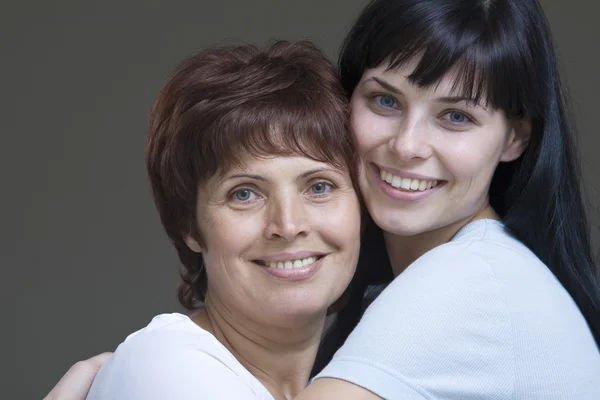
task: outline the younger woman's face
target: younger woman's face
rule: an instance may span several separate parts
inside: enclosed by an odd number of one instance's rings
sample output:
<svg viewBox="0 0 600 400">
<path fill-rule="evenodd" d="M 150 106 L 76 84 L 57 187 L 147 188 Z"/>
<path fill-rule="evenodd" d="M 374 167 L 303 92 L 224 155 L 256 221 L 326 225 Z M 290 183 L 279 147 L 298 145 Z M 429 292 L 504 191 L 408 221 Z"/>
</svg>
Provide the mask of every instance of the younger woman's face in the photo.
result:
<svg viewBox="0 0 600 400">
<path fill-rule="evenodd" d="M 385 231 L 402 236 L 412 236 L 468 221 L 489 205 L 488 192 L 491 180 L 498 163 L 515 160 L 523 153 L 529 138 L 529 125 L 521 121 L 510 121 L 504 113 L 458 96 L 452 89 L 453 83 L 451 72 L 437 85 L 421 88 L 406 79 L 415 67 L 413 62 L 398 69 L 386 71 L 386 66 L 366 70 L 354 91 L 351 101 L 351 127 L 361 159 L 360 168 L 360 187 L 368 209 L 375 222 Z"/>
</svg>

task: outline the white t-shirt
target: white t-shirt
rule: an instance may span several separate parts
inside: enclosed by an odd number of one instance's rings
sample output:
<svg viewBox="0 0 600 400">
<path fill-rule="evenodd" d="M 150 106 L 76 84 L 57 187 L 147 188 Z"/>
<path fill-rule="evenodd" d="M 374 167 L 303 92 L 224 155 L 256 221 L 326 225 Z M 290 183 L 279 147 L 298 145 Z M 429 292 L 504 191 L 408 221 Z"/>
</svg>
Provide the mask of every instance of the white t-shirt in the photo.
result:
<svg viewBox="0 0 600 400">
<path fill-rule="evenodd" d="M 451 241 L 428 252 L 413 263 L 383 291 L 367 310 L 360 322 L 330 363 L 315 379 L 330 377 L 349 381 L 365 388 L 386 399 L 422 400 L 426 399 L 473 400 L 596 400 L 600 399 L 600 354 L 587 324 L 573 300 L 551 272 L 528 248 L 508 234 L 501 223 L 490 220 L 479 220 L 467 225 Z"/>
<path fill-rule="evenodd" d="M 211 334 L 200 327 L 184 315 L 175 313 L 156 316 L 148 326 L 132 334 L 118 347 L 113 356 L 103 365 L 95 379 L 87 399 L 92 400 L 173 400 L 251 399 L 274 400 L 266 388 Z"/>
</svg>

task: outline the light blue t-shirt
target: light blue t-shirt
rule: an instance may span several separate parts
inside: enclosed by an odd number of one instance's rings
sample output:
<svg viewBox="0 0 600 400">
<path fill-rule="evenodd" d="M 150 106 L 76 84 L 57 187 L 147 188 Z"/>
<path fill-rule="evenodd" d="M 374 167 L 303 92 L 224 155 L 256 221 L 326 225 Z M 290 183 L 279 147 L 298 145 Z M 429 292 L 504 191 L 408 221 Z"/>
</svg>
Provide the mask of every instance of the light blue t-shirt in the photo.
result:
<svg viewBox="0 0 600 400">
<path fill-rule="evenodd" d="M 413 263 L 383 291 L 367 310 L 360 322 L 330 363 L 315 379 L 326 377 L 342 379 L 363 387 L 386 399 L 519 400 L 557 399 L 580 400 L 600 400 L 600 354 L 587 324 L 571 297 L 545 265 L 525 246 L 507 233 L 501 223 L 491 220 L 478 220 L 467 225 L 449 242 L 428 252 Z"/>
</svg>

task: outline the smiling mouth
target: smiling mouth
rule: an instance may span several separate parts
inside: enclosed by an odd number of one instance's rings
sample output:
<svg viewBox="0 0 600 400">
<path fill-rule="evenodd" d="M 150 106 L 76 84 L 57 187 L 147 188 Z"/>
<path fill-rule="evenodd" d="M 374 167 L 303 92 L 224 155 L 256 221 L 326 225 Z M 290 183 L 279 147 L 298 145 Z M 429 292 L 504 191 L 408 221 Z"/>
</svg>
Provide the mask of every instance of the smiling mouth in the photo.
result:
<svg viewBox="0 0 600 400">
<path fill-rule="evenodd" d="M 381 180 L 387 183 L 394 188 L 399 189 L 403 191 L 416 192 L 423 192 L 432 189 L 445 182 L 440 180 L 427 180 L 415 179 L 407 178 L 395 175 L 381 168 L 379 170 Z"/>
<path fill-rule="evenodd" d="M 311 265 L 326 256 L 320 255 L 322 256 L 311 256 L 306 258 L 300 259 L 280 261 L 253 260 L 253 262 L 261 266 L 269 268 L 280 269 L 300 269 L 305 268 Z"/>
</svg>

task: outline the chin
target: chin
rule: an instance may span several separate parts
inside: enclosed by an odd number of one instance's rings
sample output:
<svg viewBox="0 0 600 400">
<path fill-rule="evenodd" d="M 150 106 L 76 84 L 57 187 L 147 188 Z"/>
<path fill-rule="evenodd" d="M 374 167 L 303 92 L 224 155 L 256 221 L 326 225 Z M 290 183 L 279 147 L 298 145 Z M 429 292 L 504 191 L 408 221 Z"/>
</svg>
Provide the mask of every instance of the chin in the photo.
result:
<svg viewBox="0 0 600 400">
<path fill-rule="evenodd" d="M 423 223 L 423 218 L 416 216 L 414 212 L 409 212 L 405 213 L 397 210 L 381 210 L 385 206 L 377 205 L 371 208 L 379 211 L 371 213 L 371 216 L 376 225 L 380 227 L 384 231 L 397 236 L 414 236 L 430 230 L 428 225 Z"/>
<path fill-rule="evenodd" d="M 333 302 L 324 296 L 318 296 L 315 294 L 303 294 L 291 293 L 283 294 L 283 292 L 278 301 L 274 302 L 277 304 L 270 304 L 268 308 L 270 313 L 273 315 L 284 316 L 291 316 L 297 318 L 309 318 L 316 317 L 322 314 L 326 314 L 329 304 Z"/>
<path fill-rule="evenodd" d="M 278 307 L 274 310 L 268 311 L 269 317 L 269 322 L 284 328 L 295 328 L 299 326 L 309 326 L 320 323 L 326 316 L 327 308 L 321 307 Z"/>
</svg>

